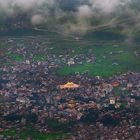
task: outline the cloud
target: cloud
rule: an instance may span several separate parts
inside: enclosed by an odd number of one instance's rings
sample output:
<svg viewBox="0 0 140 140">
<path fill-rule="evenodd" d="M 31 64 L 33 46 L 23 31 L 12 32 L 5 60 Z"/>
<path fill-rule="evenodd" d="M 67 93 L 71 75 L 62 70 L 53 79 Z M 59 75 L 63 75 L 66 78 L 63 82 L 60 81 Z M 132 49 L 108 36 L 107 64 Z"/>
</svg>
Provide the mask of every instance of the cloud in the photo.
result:
<svg viewBox="0 0 140 140">
<path fill-rule="evenodd" d="M 77 17 L 81 18 L 85 18 L 86 17 L 87 18 L 92 16 L 93 12 L 90 6 L 86 5 L 81 5 L 83 6 L 79 6 L 78 9 L 77 13 Z"/>
<path fill-rule="evenodd" d="M 52 24 L 57 24 L 57 26 L 67 30 L 74 31 L 84 31 L 84 32 L 93 26 L 96 28 L 96 26 L 104 24 L 108 24 L 114 21 L 112 24 L 116 21 L 131 17 L 130 18 L 134 21 L 133 26 L 135 28 L 140 27 L 139 19 L 140 13 L 140 1 L 138 0 L 70 0 L 70 2 L 65 0 L 0 0 L 0 14 L 4 14 L 11 17 L 19 14 L 23 12 L 27 14 L 30 18 L 30 20 L 33 25 L 37 25 L 43 23 L 43 22 L 47 23 L 47 22 L 51 21 Z M 124 23 L 123 27 L 125 30 L 125 26 L 128 30 L 128 27 Z"/>
<path fill-rule="evenodd" d="M 7 10 L 8 11 L 10 8 L 13 12 L 17 13 L 15 12 L 23 12 L 21 11 L 27 12 L 31 10 L 36 11 L 36 12 L 42 7 L 45 5 L 46 7 L 46 11 L 47 9 L 47 8 L 54 5 L 54 3 L 55 5 L 54 0 L 0 0 L 0 11 L 4 11 L 8 14 Z"/>
<path fill-rule="evenodd" d="M 99 9 L 103 12 L 109 13 L 115 11 L 118 6 L 122 6 L 126 4 L 126 0 L 125 2 L 121 0 L 89 0 L 90 4 L 91 4 L 93 9 Z"/>
<path fill-rule="evenodd" d="M 31 18 L 31 23 L 34 25 L 39 25 L 44 21 L 44 17 L 42 15 L 36 14 L 38 15 L 33 15 Z"/>
</svg>

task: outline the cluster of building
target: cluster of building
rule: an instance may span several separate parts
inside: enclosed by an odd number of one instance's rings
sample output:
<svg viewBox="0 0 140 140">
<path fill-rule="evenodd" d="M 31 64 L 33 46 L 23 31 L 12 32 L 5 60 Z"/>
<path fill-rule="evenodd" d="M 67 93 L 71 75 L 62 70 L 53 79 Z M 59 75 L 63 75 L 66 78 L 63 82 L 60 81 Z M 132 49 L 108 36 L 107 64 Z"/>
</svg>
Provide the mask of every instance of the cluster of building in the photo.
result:
<svg viewBox="0 0 140 140">
<path fill-rule="evenodd" d="M 73 135 L 69 137 L 69 140 L 81 140 L 79 139 L 88 140 L 106 140 L 104 139 L 113 140 L 139 140 L 140 136 L 140 126 L 136 126 L 128 123 L 126 121 L 122 121 L 120 125 L 119 123 L 119 126 L 112 127 L 108 127 L 104 126 L 98 122 L 94 125 L 86 125 L 80 124 L 78 125 L 74 128 L 75 132 Z"/>
<path fill-rule="evenodd" d="M 47 118 L 59 120 L 61 122 L 69 122 L 70 120 L 74 120 L 78 123 L 73 128 L 72 133 L 71 140 L 90 140 L 94 139 L 123 140 L 127 139 L 138 140 L 140 137 L 140 128 L 139 124 L 140 112 L 139 110 L 140 106 L 140 74 L 131 72 L 117 76 L 111 77 L 110 78 L 92 77 L 86 74 L 78 74 L 66 76 L 58 76 L 54 73 L 52 73 L 46 63 L 50 64 L 54 64 L 56 67 L 55 61 L 57 61 L 56 56 L 52 55 L 47 55 L 47 61 L 32 61 L 33 54 L 41 52 L 38 48 L 34 48 L 33 52 L 29 54 L 31 47 L 28 51 L 22 46 L 16 48 L 8 48 L 8 51 L 16 53 L 21 54 L 25 57 L 30 58 L 22 61 L 18 62 L 11 60 L 7 57 L 9 61 L 13 62 L 14 65 L 8 66 L 4 65 L 0 67 L 0 73 L 1 71 L 0 80 L 0 133 L 7 129 L 15 127 L 19 128 L 31 122 L 36 124 L 41 132 L 47 132 L 51 131 L 47 127 L 45 121 Z M 86 114 L 88 110 L 96 110 L 99 115 L 94 125 L 88 125 L 83 122 L 83 118 L 86 118 Z M 119 120 L 120 123 L 112 128 L 103 123 L 102 120 L 106 115 L 110 116 L 116 120 Z M 94 61 L 94 57 L 89 55 L 88 60 Z M 74 60 L 75 59 L 71 58 L 69 65 L 73 64 Z M 12 40 L 9 40 L 8 43 L 14 44 Z M 65 61 L 69 60 L 61 56 L 60 56 Z M 43 125 L 45 127 L 39 127 Z M 86 57 L 83 55 L 84 59 Z M 79 57 L 80 61 L 82 59 Z"/>
<path fill-rule="evenodd" d="M 11 47 L 1 49 L 1 55 L 5 56 L 4 61 L 7 61 L 15 64 L 16 63 L 18 69 L 19 67 L 19 65 L 29 65 L 33 67 L 36 67 L 38 64 L 39 66 L 41 65 L 45 67 L 45 69 L 57 68 L 65 66 L 77 65 L 77 64 L 81 65 L 86 62 L 89 63 L 94 63 L 95 61 L 95 56 L 91 53 L 90 49 L 88 55 L 86 54 L 79 54 L 75 55 L 75 50 L 71 49 L 68 50 L 68 51 L 64 49 L 65 53 L 59 54 L 59 56 L 56 52 L 56 54 L 52 53 L 54 48 L 52 47 L 45 47 L 48 46 L 49 41 L 44 39 L 36 40 L 33 38 L 26 38 L 24 39 L 19 41 L 18 39 L 1 39 L 1 42 L 6 45 L 4 46 L 9 46 Z M 23 58 L 24 61 L 22 61 L 18 63 L 12 61 L 10 56 L 15 54 Z M 71 55 L 69 54 L 73 54 L 73 56 Z M 19 42 L 19 43 L 16 42 L 20 41 Z M 22 69 L 21 67 L 20 69 Z M 6 53 L 7 52 L 9 53 Z"/>
</svg>

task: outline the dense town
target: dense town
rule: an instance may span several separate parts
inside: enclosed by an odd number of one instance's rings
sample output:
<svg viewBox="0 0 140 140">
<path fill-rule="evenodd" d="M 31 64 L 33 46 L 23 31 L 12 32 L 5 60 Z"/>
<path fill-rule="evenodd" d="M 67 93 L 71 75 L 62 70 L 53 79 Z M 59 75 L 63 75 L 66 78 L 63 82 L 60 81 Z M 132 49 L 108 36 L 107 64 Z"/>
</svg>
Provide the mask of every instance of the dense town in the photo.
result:
<svg viewBox="0 0 140 140">
<path fill-rule="evenodd" d="M 0 41 L 8 46 L 9 44 L 13 47 L 1 48 L 0 54 L 1 58 L 0 67 L 0 140 L 10 140 L 21 139 L 19 135 L 6 137 L 3 134 L 4 131 L 15 127 L 20 132 L 27 124 L 35 124 L 36 129 L 40 132 L 47 133 L 54 131 L 49 128 L 47 121 L 52 120 L 64 123 L 71 123 L 68 128 L 69 134 L 63 139 L 76 140 L 106 140 L 104 139 L 113 140 L 140 140 L 140 73 L 128 72 L 124 74 L 118 74 L 109 78 L 105 78 L 98 76 L 92 76 L 88 75 L 88 71 L 82 74 L 76 72 L 74 75 L 60 76 L 55 73 L 55 70 L 64 66 L 65 65 L 69 66 L 77 64 L 81 65 L 83 61 L 93 63 L 96 61 L 96 57 L 89 51 L 88 56 L 85 54 L 80 54 L 72 56 L 68 54 L 74 50 L 67 50 L 70 52 L 58 56 L 54 54 L 48 53 L 50 48 L 39 46 L 47 46 L 44 42 L 35 40 L 31 38 L 22 43 L 15 43 L 15 39 L 7 39 L 3 38 Z M 13 54 L 19 54 L 12 59 L 8 56 Z M 46 58 L 38 56 L 33 57 L 38 54 L 43 54 Z M 58 132 L 64 131 L 59 128 Z M 22 55 L 22 58 L 17 56 Z M 27 139 L 34 139 L 30 137 Z"/>
</svg>

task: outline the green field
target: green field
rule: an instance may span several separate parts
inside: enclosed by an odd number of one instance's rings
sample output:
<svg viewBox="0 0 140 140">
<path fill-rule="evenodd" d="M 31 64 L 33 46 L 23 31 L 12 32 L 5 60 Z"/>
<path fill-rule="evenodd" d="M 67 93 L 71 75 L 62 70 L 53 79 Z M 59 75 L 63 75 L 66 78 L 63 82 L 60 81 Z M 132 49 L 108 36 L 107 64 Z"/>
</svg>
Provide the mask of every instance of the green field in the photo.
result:
<svg viewBox="0 0 140 140">
<path fill-rule="evenodd" d="M 8 137 L 10 136 L 14 138 L 18 136 L 20 139 L 25 140 L 29 137 L 33 138 L 35 140 L 56 140 L 62 138 L 66 136 L 66 134 L 60 133 L 43 133 L 36 130 L 32 127 L 30 126 L 29 126 L 25 128 L 24 129 L 19 131 L 14 128 L 8 129 L 1 133 L 0 134 L 1 135 L 5 136 L 3 137 Z"/>
<path fill-rule="evenodd" d="M 36 61 L 45 61 L 46 60 L 46 56 L 42 54 L 39 54 L 35 55 L 33 59 Z"/>
<path fill-rule="evenodd" d="M 101 76 L 106 77 L 114 75 L 114 74 L 123 73 L 130 71 L 139 72 L 140 70 L 140 60 L 139 62 L 140 57 L 135 55 L 134 52 L 138 50 L 137 46 L 133 46 L 133 47 L 125 45 L 127 44 L 122 44 L 115 48 L 113 44 L 111 45 L 102 44 L 101 46 L 94 46 L 93 44 L 93 47 L 89 46 L 85 46 L 82 51 L 86 53 L 87 52 L 83 50 L 89 49 L 88 48 L 93 50 L 93 54 L 95 54 L 96 58 L 96 62 L 94 63 L 90 63 L 84 62 L 83 65 L 77 65 L 69 66 L 71 67 L 66 66 L 56 71 L 60 75 L 64 75 L 73 74 L 76 72 L 83 73 L 86 71 L 88 71 L 90 75 L 95 76 Z"/>
</svg>

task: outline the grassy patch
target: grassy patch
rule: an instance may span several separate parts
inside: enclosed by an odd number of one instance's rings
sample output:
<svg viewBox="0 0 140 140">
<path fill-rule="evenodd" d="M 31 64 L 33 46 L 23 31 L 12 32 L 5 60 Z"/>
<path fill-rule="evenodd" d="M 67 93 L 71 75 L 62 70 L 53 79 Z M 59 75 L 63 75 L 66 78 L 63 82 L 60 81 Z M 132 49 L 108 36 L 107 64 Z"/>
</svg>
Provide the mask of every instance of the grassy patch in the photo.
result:
<svg viewBox="0 0 140 140">
<path fill-rule="evenodd" d="M 12 60 L 17 61 L 23 61 L 24 59 L 25 58 L 21 55 L 9 52 L 7 52 L 7 54 Z"/>
<path fill-rule="evenodd" d="M 25 140 L 29 137 L 33 138 L 35 140 L 54 140 L 59 139 L 66 136 L 66 134 L 58 133 L 43 133 L 36 130 L 31 126 L 27 126 L 24 130 L 18 131 L 14 128 L 3 131 L 5 132 L 0 133 L 0 134 L 4 135 L 4 137 L 12 136 L 13 137 L 19 136 L 19 138 Z"/>
<path fill-rule="evenodd" d="M 36 55 L 34 57 L 35 62 L 36 61 L 45 61 L 46 59 L 46 57 L 44 55 L 40 54 Z"/>
<path fill-rule="evenodd" d="M 3 44 L 0 43 L 0 49 L 5 49 L 3 48 L 9 47 L 7 45 Z"/>
<path fill-rule="evenodd" d="M 60 75 L 67 75 L 77 73 L 75 72 L 83 73 L 87 71 L 88 71 L 91 76 L 98 76 L 96 75 L 105 77 L 112 76 L 114 74 L 116 74 L 124 69 L 122 68 L 124 67 L 119 67 L 115 66 L 115 67 L 111 65 L 106 65 L 106 63 L 103 63 L 103 65 L 100 63 L 91 64 L 89 63 L 85 63 L 85 64 L 81 66 L 81 65 L 70 67 L 65 67 L 61 69 L 60 69 L 56 72 Z"/>
<path fill-rule="evenodd" d="M 94 53 L 96 57 L 96 63 L 83 63 L 83 65 L 75 65 L 70 67 L 66 66 L 65 66 L 57 71 L 57 74 L 62 75 L 66 75 L 73 74 L 76 72 L 83 73 L 86 71 L 88 71 L 90 75 L 95 76 L 99 75 L 100 76 L 106 77 L 111 76 L 115 74 L 122 73 L 129 71 L 136 71 L 136 72 L 140 71 L 140 64 L 139 57 L 134 55 L 134 54 L 130 47 L 126 46 L 122 46 L 114 47 L 113 44 L 111 45 L 106 45 L 89 47 L 91 49 L 92 47 Z M 133 47 L 133 51 L 135 48 L 136 47 Z M 88 47 L 87 47 L 84 49 L 88 49 Z M 84 53 L 84 50 L 83 51 Z"/>
</svg>

